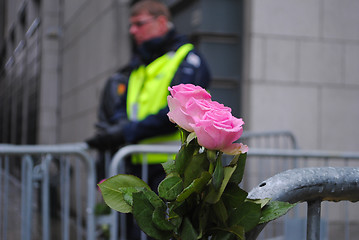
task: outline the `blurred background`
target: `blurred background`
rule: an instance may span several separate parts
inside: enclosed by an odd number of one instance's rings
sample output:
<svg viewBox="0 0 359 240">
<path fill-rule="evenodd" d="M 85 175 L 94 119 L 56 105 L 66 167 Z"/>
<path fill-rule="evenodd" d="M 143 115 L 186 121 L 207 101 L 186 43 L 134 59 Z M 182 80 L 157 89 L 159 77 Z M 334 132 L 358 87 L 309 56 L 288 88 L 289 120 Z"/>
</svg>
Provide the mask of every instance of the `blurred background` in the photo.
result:
<svg viewBox="0 0 359 240">
<path fill-rule="evenodd" d="M 243 118 L 245 131 L 264 133 L 268 131 L 289 131 L 295 135 L 298 146 L 292 148 L 359 152 L 359 0 L 163 0 L 171 8 L 174 23 L 178 31 L 188 35 L 208 61 L 213 77 L 210 91 L 214 99 L 232 108 L 235 116 Z M 0 0 L 0 143 L 21 144 L 56 144 L 80 142 L 94 134 L 94 124 L 97 120 L 97 109 L 102 89 L 108 77 L 129 61 L 131 50 L 128 29 L 129 6 L 135 1 L 125 0 Z M 250 171 L 249 189 L 276 173 L 289 167 L 287 159 L 273 162 L 266 160 L 257 162 L 252 158 L 248 163 Z M 358 239 L 357 212 L 344 208 L 333 209 L 327 219 L 351 223 L 350 238 L 348 233 L 345 239 Z M 342 165 L 358 166 L 357 161 L 328 162 L 328 155 L 324 155 L 324 161 L 304 159 L 305 165 L 297 164 L 295 156 L 293 167 L 323 165 L 327 166 Z M 293 232 L 303 221 L 297 218 L 292 221 L 293 225 L 286 233 L 289 237 L 283 239 L 304 239 Z M 335 234 L 338 229 L 345 228 L 341 223 L 331 225 L 328 236 L 339 239 Z M 260 172 L 270 169 L 275 170 L 265 175 Z M 260 145 L 248 143 L 249 147 L 256 148 Z M 19 212 L 16 208 L 11 216 L 17 216 Z M 86 168 L 77 166 L 72 169 Z M 332 209 L 330 204 L 325 207 Z"/>
<path fill-rule="evenodd" d="M 359 26 L 359 1 L 351 0 L 167 0 L 174 17 L 174 22 L 180 32 L 188 34 L 209 62 L 214 79 L 210 90 L 214 99 L 233 108 L 234 115 L 243 118 L 246 123 L 245 130 L 261 131 L 286 129 L 293 132 L 302 148 L 313 149 L 355 151 L 359 149 Z M 0 0 L 0 143 L 31 144 L 45 144 L 79 142 L 93 134 L 97 108 L 101 91 L 107 78 L 128 61 L 130 54 L 128 27 L 129 0 Z"/>
</svg>

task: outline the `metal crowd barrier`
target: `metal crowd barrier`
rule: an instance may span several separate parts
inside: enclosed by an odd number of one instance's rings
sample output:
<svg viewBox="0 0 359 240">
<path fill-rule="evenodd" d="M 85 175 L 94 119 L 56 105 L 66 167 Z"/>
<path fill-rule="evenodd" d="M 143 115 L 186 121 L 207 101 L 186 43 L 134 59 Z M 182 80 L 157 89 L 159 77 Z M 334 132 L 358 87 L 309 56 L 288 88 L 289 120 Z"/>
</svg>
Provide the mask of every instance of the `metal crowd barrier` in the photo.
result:
<svg viewBox="0 0 359 240">
<path fill-rule="evenodd" d="M 332 167 L 322 167 L 320 168 L 304 168 L 288 170 L 278 174 L 267 180 L 261 183 L 249 193 L 248 197 L 252 199 L 257 199 L 270 198 L 273 200 L 283 201 L 292 203 L 303 202 L 307 202 L 308 206 L 307 213 L 307 229 L 306 240 L 315 240 L 320 239 L 320 229 L 321 207 L 322 201 L 334 201 L 336 202 L 344 200 L 355 202 L 359 201 L 359 168 L 347 167 L 336 168 Z M 247 236 L 248 240 L 256 239 L 259 234 L 266 224 L 263 224 L 252 230 Z"/>
<path fill-rule="evenodd" d="M 94 216 L 96 188 L 95 160 L 88 154 L 86 143 L 48 146 L 30 146 L 0 145 L 0 239 L 92 239 L 96 238 L 96 225 L 107 224 L 110 228 L 110 239 L 115 240 L 120 233 L 120 239 L 126 239 L 126 230 L 124 215 L 120 215 L 114 212 L 108 215 Z M 291 132 L 283 131 L 261 133 L 245 132 L 240 140 L 250 146 L 247 160 L 245 177 L 242 187 L 248 191 L 264 181 L 269 186 L 270 181 L 266 179 L 289 169 L 313 167 L 359 167 L 359 153 L 330 152 L 326 151 L 307 151 L 299 150 L 296 140 Z M 340 220 L 340 224 L 344 223 L 342 238 L 332 232 L 330 226 L 333 217 L 330 213 L 333 209 L 324 201 L 322 205 L 323 212 L 320 223 L 321 239 L 342 239 L 349 240 L 354 239 L 359 225 L 358 210 L 351 204 L 334 203 L 340 206 L 340 214 L 334 213 L 334 221 L 338 220 L 336 215 L 345 214 Z M 295 240 L 304 239 L 301 228 L 304 222 L 302 218 L 303 206 L 298 204 L 289 214 L 267 225 L 256 238 L 261 239 L 281 240 L 286 239 Z M 109 168 L 108 177 L 124 172 L 124 159 L 134 153 L 166 153 L 170 155 L 178 152 L 180 146 L 166 145 L 131 145 L 123 148 L 114 155 Z M 147 164 L 142 164 L 143 174 L 142 178 L 146 181 L 148 177 L 147 172 Z M 340 193 L 342 185 L 340 179 L 333 175 L 337 180 L 337 186 Z M 35 235 L 39 228 L 42 234 Z M 304 174 L 301 179 L 307 179 Z M 53 196 L 54 191 L 58 195 Z M 299 201 L 308 200 L 303 198 Z M 20 189 L 20 192 L 13 189 Z"/>
<path fill-rule="evenodd" d="M 272 131 L 256 132 L 246 131 L 241 135 L 240 141 L 249 146 L 254 146 L 258 148 L 271 149 L 271 148 L 278 149 L 297 149 L 298 147 L 297 140 L 292 132 L 285 130 L 276 130 Z M 137 152 L 146 153 L 168 153 L 169 155 L 178 152 L 180 146 L 171 146 L 165 145 L 164 147 L 158 146 L 152 146 L 134 145 L 121 149 L 114 157 L 111 166 L 108 172 L 107 171 L 108 176 L 112 176 L 118 173 L 124 173 L 124 161 L 125 157 Z M 119 218 L 118 214 L 112 211 L 111 215 L 101 219 L 102 222 L 110 225 L 111 233 L 111 239 L 114 240 L 118 238 L 118 224 Z M 124 214 L 121 214 L 120 229 L 121 227 L 120 235 L 121 233 L 120 239 L 126 239 L 126 227 Z M 147 175 L 148 169 L 146 164 L 142 164 L 142 179 L 147 182 L 148 174 Z M 142 233 L 142 239 L 146 238 Z"/>
<path fill-rule="evenodd" d="M 1 144 L 0 150 L 0 239 L 20 239 L 24 240 L 37 239 L 60 239 L 64 240 L 71 239 L 85 239 L 94 240 L 96 236 L 94 210 L 96 189 L 95 160 L 86 152 L 87 146 L 83 144 L 21 146 Z"/>
<path fill-rule="evenodd" d="M 273 161 L 289 161 L 289 159 L 296 161 L 295 168 L 310 165 L 314 160 L 316 165 L 329 166 L 333 163 L 334 165 L 338 165 L 338 161 L 345 166 L 355 165 L 359 168 L 359 153 L 332 152 L 330 151 L 307 151 L 296 149 L 266 149 L 250 148 L 248 154 L 247 163 L 251 162 L 253 159 L 257 159 L 261 164 L 269 158 L 276 159 Z M 179 146 L 159 145 L 131 145 L 125 147 L 118 151 L 111 162 L 110 177 L 119 173 L 123 173 L 123 169 L 124 159 L 128 156 L 135 153 L 149 154 L 152 153 L 166 153 L 170 154 L 177 153 L 179 149 Z M 111 223 L 111 239 L 113 240 L 118 239 L 118 234 L 120 233 L 120 239 L 126 239 L 126 224 L 124 220 L 124 214 L 121 214 L 120 225 L 120 231 L 118 228 L 119 214 L 113 211 L 109 217 L 109 223 Z M 281 226 L 281 232 L 275 230 L 274 234 L 263 236 L 261 235 L 255 237 L 259 239 L 304 239 L 300 232 L 300 226 L 293 226 L 287 234 L 283 233 L 285 227 Z M 345 193 L 344 185 L 342 185 L 344 180 L 338 175 L 327 176 L 330 178 L 337 179 L 335 191 L 339 193 Z M 308 172 L 303 171 L 301 178 L 294 178 L 294 181 L 300 181 L 309 177 Z M 344 236 L 340 239 L 350 239 L 349 227 L 345 227 L 345 231 Z M 272 176 L 285 170 L 285 169 L 275 167 L 273 172 L 271 172 Z M 252 169 L 246 169 L 246 173 L 244 181 L 248 181 Z M 147 164 L 143 164 L 143 172 L 146 173 Z M 269 229 L 269 232 L 273 232 L 269 223 L 265 230 Z M 349 222 L 349 218 L 340 220 L 348 224 Z M 284 186 L 292 184 L 289 182 L 281 182 Z M 356 190 L 359 190 L 358 186 L 359 176 L 357 176 L 357 181 Z M 324 234 L 325 239 L 329 239 L 328 234 Z M 290 165 L 284 165 L 289 169 L 293 166 Z M 354 211 L 349 210 L 345 211 L 353 214 Z M 257 178 L 257 183 L 264 181 Z M 310 185 L 305 185 L 304 183 L 303 187 L 310 187 Z M 146 174 L 143 178 L 146 182 Z M 359 221 L 358 216 L 354 220 Z M 310 239 L 320 239 L 318 238 L 307 238 Z M 329 170 L 327 174 L 332 174 Z M 308 199 L 298 199 L 303 201 Z M 295 214 L 296 219 L 299 214 Z M 316 193 L 313 190 L 311 194 Z M 288 193 L 288 198 L 290 197 L 290 193 Z M 327 206 L 325 209 L 329 210 Z M 262 166 L 256 166 L 260 168 Z M 293 210 L 295 212 L 299 211 Z"/>
</svg>

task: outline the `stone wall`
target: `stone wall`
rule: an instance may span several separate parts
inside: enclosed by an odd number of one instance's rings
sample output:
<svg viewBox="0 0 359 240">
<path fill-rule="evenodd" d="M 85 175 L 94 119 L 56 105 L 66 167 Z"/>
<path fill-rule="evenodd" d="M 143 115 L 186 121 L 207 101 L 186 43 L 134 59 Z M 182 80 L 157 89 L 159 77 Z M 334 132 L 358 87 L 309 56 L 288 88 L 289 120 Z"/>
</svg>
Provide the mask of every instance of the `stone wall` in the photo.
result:
<svg viewBox="0 0 359 240">
<path fill-rule="evenodd" d="M 104 1 L 90 0 L 75 1 L 69 0 L 64 0 L 63 10 L 63 39 L 61 48 L 62 68 L 61 84 L 59 88 L 59 134 L 59 142 L 69 142 L 80 141 L 93 135 L 98 103 L 101 92 L 107 78 L 120 67 L 124 65 L 128 60 L 129 56 L 129 40 L 127 32 L 127 23 L 128 5 L 127 1 L 108 0 Z"/>
<path fill-rule="evenodd" d="M 297 137 L 301 148 L 334 150 L 359 151 L 359 128 L 355 126 L 359 120 L 359 26 L 359 2 L 354 0 L 345 0 L 341 1 L 331 0 L 255 0 L 247 2 L 247 52 L 246 61 L 248 65 L 246 80 L 244 119 L 247 119 L 247 128 L 255 131 L 287 129 L 293 131 Z"/>
</svg>

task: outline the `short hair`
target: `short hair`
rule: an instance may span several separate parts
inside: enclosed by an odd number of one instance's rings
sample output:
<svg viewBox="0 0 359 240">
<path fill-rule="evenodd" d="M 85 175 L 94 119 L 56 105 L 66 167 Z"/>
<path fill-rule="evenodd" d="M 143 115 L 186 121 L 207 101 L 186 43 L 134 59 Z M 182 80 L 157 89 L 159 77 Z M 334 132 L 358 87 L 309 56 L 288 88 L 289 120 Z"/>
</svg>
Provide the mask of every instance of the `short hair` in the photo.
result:
<svg viewBox="0 0 359 240">
<path fill-rule="evenodd" d="M 155 17 L 164 16 L 170 21 L 171 19 L 171 15 L 169 10 L 167 6 L 161 2 L 157 0 L 141 0 L 134 4 L 131 8 L 131 16 L 135 16 L 139 14 L 144 11 L 146 11 L 151 15 Z"/>
</svg>

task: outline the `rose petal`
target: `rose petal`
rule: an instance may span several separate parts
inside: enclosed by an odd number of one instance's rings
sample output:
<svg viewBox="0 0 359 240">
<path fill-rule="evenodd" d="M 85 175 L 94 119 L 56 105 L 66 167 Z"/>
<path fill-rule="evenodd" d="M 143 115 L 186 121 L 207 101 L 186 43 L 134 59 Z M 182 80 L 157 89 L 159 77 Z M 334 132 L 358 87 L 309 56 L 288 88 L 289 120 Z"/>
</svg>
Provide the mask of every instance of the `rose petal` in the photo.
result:
<svg viewBox="0 0 359 240">
<path fill-rule="evenodd" d="M 226 154 L 231 155 L 236 155 L 248 152 L 248 146 L 241 143 L 234 143 L 229 146 L 226 148 L 221 150 Z"/>
<path fill-rule="evenodd" d="M 168 95 L 167 100 L 170 111 L 167 114 L 170 120 L 170 121 L 175 123 L 182 128 L 190 132 L 193 132 L 193 128 L 189 125 L 192 121 L 192 117 L 182 110 L 180 102 L 176 99 L 175 99 Z"/>
</svg>

